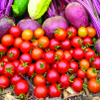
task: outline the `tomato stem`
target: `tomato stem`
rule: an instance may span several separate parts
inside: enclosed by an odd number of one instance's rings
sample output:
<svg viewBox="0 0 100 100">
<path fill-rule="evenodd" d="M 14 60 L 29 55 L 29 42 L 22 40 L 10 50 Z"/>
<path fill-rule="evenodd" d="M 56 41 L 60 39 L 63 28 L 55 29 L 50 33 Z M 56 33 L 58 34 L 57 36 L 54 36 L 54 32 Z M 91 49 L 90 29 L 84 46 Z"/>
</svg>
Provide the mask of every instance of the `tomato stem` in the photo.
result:
<svg viewBox="0 0 100 100">
<path fill-rule="evenodd" d="M 3 57 L 4 53 L 2 50 L 0 53 L 1 57 Z"/>
<path fill-rule="evenodd" d="M 92 56 L 89 61 L 90 63 L 95 60 L 94 56 L 93 58 Z"/>
<path fill-rule="evenodd" d="M 53 33 L 58 34 L 59 33 L 59 29 L 57 27 L 55 31 L 53 31 Z"/>
<path fill-rule="evenodd" d="M 38 47 L 42 48 L 43 46 L 40 42 L 38 46 Z"/>
<path fill-rule="evenodd" d="M 75 34 L 72 33 L 72 29 L 70 32 L 69 30 L 67 34 L 69 35 L 68 38 L 69 38 L 73 35 Z"/>
<path fill-rule="evenodd" d="M 75 77 L 72 75 L 69 77 L 69 81 L 71 82 L 75 82 L 71 80 Z"/>
<path fill-rule="evenodd" d="M 4 73 L 8 73 L 12 74 L 14 72 L 12 70 L 13 66 L 9 68 L 6 68 L 6 72 Z"/>
<path fill-rule="evenodd" d="M 4 67 L 4 61 L 1 62 L 1 67 Z"/>
<path fill-rule="evenodd" d="M 55 56 L 55 60 L 57 60 L 57 61 L 61 58 L 58 56 L 59 55 Z"/>
<path fill-rule="evenodd" d="M 28 67 L 28 64 L 27 66 L 28 62 L 26 62 L 24 63 L 21 59 L 22 65 L 24 68 Z"/>
<path fill-rule="evenodd" d="M 20 100 L 25 99 L 25 94 L 20 94 L 19 97 Z"/>
<path fill-rule="evenodd" d="M 9 59 L 11 57 L 12 59 L 14 55 L 11 51 L 11 53 L 9 53 Z"/>
<path fill-rule="evenodd" d="M 31 40 L 32 42 L 36 40 L 36 38 L 34 36 Z"/>
<path fill-rule="evenodd" d="M 46 66 L 42 63 L 40 63 L 40 67 L 41 69 L 45 67 Z"/>
<path fill-rule="evenodd" d="M 83 89 L 87 90 L 85 89 L 87 89 L 87 85 L 85 84 L 83 84 Z"/>
<path fill-rule="evenodd" d="M 0 89 L 0 96 L 2 93 L 2 89 Z"/>
</svg>

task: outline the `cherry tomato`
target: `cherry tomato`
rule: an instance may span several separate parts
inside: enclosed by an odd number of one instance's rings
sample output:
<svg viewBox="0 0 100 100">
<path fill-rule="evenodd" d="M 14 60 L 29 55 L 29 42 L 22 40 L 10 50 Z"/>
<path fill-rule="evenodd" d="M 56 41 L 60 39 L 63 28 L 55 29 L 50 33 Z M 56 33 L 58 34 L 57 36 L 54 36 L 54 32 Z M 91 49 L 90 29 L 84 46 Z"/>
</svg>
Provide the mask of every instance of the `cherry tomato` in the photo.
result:
<svg viewBox="0 0 100 100">
<path fill-rule="evenodd" d="M 53 70 L 54 69 L 57 70 L 57 65 L 58 61 L 54 61 L 56 62 L 53 62 L 51 66 Z"/>
<path fill-rule="evenodd" d="M 49 96 L 52 97 L 59 97 L 60 96 L 62 91 L 61 90 L 59 87 L 59 85 L 53 84 L 51 85 L 50 85 L 48 90 L 49 92 Z"/>
<path fill-rule="evenodd" d="M 0 75 L 3 75 L 3 70 L 4 66 L 6 63 L 7 62 L 1 61 L 0 62 Z"/>
<path fill-rule="evenodd" d="M 52 84 L 55 83 L 59 80 L 59 73 L 54 69 L 50 69 L 47 73 L 47 81 Z"/>
<path fill-rule="evenodd" d="M 32 47 L 37 47 L 39 45 L 39 41 L 38 40 L 34 40 L 33 42 L 32 40 Z"/>
<path fill-rule="evenodd" d="M 36 75 L 33 79 L 34 84 L 37 86 L 41 84 L 45 85 L 46 83 L 46 79 L 41 75 Z"/>
<path fill-rule="evenodd" d="M 78 78 L 74 78 L 72 83 L 71 86 L 74 91 L 79 92 L 81 91 L 83 86 L 83 82 L 82 79 Z"/>
<path fill-rule="evenodd" d="M 1 41 L 4 46 L 8 46 L 7 47 L 12 45 L 14 41 L 14 39 L 12 35 L 8 34 L 7 34 L 3 36 L 1 40 Z"/>
<path fill-rule="evenodd" d="M 65 39 L 67 35 L 65 29 L 61 28 L 57 28 L 54 32 L 54 35 L 57 40 L 64 40 Z"/>
<path fill-rule="evenodd" d="M 75 49 L 72 48 L 69 50 L 72 55 L 73 55 L 73 50 Z"/>
<path fill-rule="evenodd" d="M 20 27 L 16 26 L 12 26 L 11 28 L 10 26 L 9 32 L 13 37 L 17 37 L 21 35 L 21 31 Z"/>
<path fill-rule="evenodd" d="M 5 54 L 7 51 L 7 47 L 3 46 L 0 42 L 0 54 L 2 58 L 3 54 Z"/>
<path fill-rule="evenodd" d="M 77 77 L 80 78 L 85 78 L 86 74 L 86 72 L 84 70 L 80 69 L 78 69 L 77 72 Z"/>
<path fill-rule="evenodd" d="M 8 77 L 4 75 L 1 75 L 0 78 L 0 89 L 3 89 L 8 87 L 10 83 L 10 81 Z"/>
<path fill-rule="evenodd" d="M 75 61 L 70 61 L 69 64 L 69 68 L 73 70 L 70 71 L 71 74 L 72 72 L 72 74 L 77 72 L 78 68 L 78 63 Z"/>
<path fill-rule="evenodd" d="M 60 77 L 58 82 L 59 82 L 60 85 L 61 83 L 61 87 L 66 88 L 69 86 L 70 86 L 69 76 L 66 74 L 62 74 Z"/>
<path fill-rule="evenodd" d="M 41 60 L 37 60 L 35 64 L 35 68 L 34 69 L 37 74 L 44 74 L 47 70 L 47 64 L 45 60 L 39 59 Z"/>
<path fill-rule="evenodd" d="M 72 38 L 76 36 L 77 34 L 77 29 L 74 27 L 68 27 L 66 31 L 67 33 L 68 38 Z"/>
<path fill-rule="evenodd" d="M 84 27 L 80 27 L 78 30 L 78 35 L 81 37 L 86 37 L 87 35 L 87 29 Z"/>
<path fill-rule="evenodd" d="M 67 61 L 63 60 L 59 61 L 58 60 L 57 67 L 57 71 L 60 73 L 66 73 L 69 67 L 69 63 Z"/>
<path fill-rule="evenodd" d="M 74 59 L 79 60 L 80 60 L 84 57 L 84 53 L 83 49 L 79 48 L 75 48 L 73 51 L 73 55 Z"/>
<path fill-rule="evenodd" d="M 50 64 L 47 64 L 47 71 L 45 72 L 48 72 L 51 68 Z"/>
<path fill-rule="evenodd" d="M 44 60 L 48 63 L 53 63 L 55 60 L 55 52 L 51 50 L 44 53 Z"/>
<path fill-rule="evenodd" d="M 61 61 L 64 57 L 64 53 L 62 49 L 61 51 L 60 49 L 56 51 L 55 54 L 55 59 L 58 60 L 60 59 Z"/>
<path fill-rule="evenodd" d="M 96 30 L 94 28 L 89 26 L 90 27 L 86 27 L 87 31 L 87 36 L 90 36 L 88 37 L 93 38 L 96 34 Z"/>
<path fill-rule="evenodd" d="M 24 61 L 23 62 L 28 64 L 28 65 L 32 63 L 32 58 L 31 54 L 27 53 L 23 53 L 20 57 L 20 61 Z"/>
<path fill-rule="evenodd" d="M 35 88 L 34 93 L 34 95 L 38 98 L 46 98 L 48 91 L 47 87 L 45 85 L 41 84 L 42 85 L 39 85 Z"/>
<path fill-rule="evenodd" d="M 14 89 L 16 94 L 18 95 L 22 94 L 26 94 L 27 93 L 29 89 L 29 85 L 28 85 L 27 81 L 23 80 L 19 80 L 15 85 L 15 88 Z"/>
<path fill-rule="evenodd" d="M 68 61 L 70 61 L 72 58 L 72 53 L 71 55 L 70 51 L 65 50 L 64 53 L 64 59 Z"/>
<path fill-rule="evenodd" d="M 45 33 L 43 29 L 41 28 L 37 28 L 34 32 L 34 34 L 35 38 L 39 39 L 40 37 L 44 36 Z"/>
<path fill-rule="evenodd" d="M 61 41 L 61 48 L 65 50 L 67 49 L 67 50 L 71 48 L 71 43 L 70 39 L 68 39 L 66 38 L 65 40 Z"/>
<path fill-rule="evenodd" d="M 2 61 L 7 62 L 9 62 L 8 57 L 4 56 L 3 58 L 2 56 Z"/>
<path fill-rule="evenodd" d="M 28 69 L 27 74 L 28 76 L 32 76 L 34 74 L 34 70 L 35 64 L 30 64 Z"/>
<path fill-rule="evenodd" d="M 23 41 L 20 46 L 20 48 L 21 52 L 26 53 L 28 53 L 31 49 L 32 46 L 31 42 L 27 41 Z"/>
<path fill-rule="evenodd" d="M 58 49 L 60 46 L 60 42 L 57 40 L 53 38 L 53 40 L 52 38 L 49 42 L 49 48 L 52 50 Z"/>
<path fill-rule="evenodd" d="M 19 81 L 23 79 L 19 74 L 15 73 L 13 76 L 12 75 L 10 79 L 11 85 L 14 85 Z"/>
<path fill-rule="evenodd" d="M 19 48 L 20 48 L 20 46 L 23 41 L 24 40 L 20 37 L 18 37 L 14 39 L 14 44 L 13 42 L 14 47 Z"/>
<path fill-rule="evenodd" d="M 83 40 L 83 45 L 87 46 L 87 47 L 93 44 L 93 42 L 91 38 L 89 37 L 85 37 Z"/>
<path fill-rule="evenodd" d="M 89 91 L 93 92 L 91 93 L 95 93 L 99 92 L 100 88 L 100 83 L 99 85 L 95 78 L 93 78 L 89 80 L 88 83 L 88 87 Z"/>
<path fill-rule="evenodd" d="M 14 64 L 17 69 L 18 64 L 19 66 L 20 61 L 18 60 L 14 60 L 12 63 Z"/>
<path fill-rule="evenodd" d="M 13 75 L 15 72 L 15 67 L 13 63 L 11 62 L 9 62 L 5 64 L 3 70 L 4 75 L 9 77 Z"/>
<path fill-rule="evenodd" d="M 81 46 L 83 43 L 83 39 L 81 37 L 77 36 L 73 38 L 72 37 L 71 44 L 74 48 L 75 47 L 81 47 Z"/>
<path fill-rule="evenodd" d="M 93 50 L 91 48 L 87 47 L 86 49 L 85 47 L 85 52 L 90 51 L 88 50 Z"/>
<path fill-rule="evenodd" d="M 41 48 L 35 48 L 33 49 L 31 54 L 33 59 L 36 60 L 40 59 L 41 57 L 42 59 L 43 51 Z"/>
<path fill-rule="evenodd" d="M 9 61 L 11 61 L 15 60 L 19 57 L 20 53 L 18 49 L 14 47 L 13 47 L 9 49 L 7 53 L 7 58 L 8 56 Z"/>
</svg>

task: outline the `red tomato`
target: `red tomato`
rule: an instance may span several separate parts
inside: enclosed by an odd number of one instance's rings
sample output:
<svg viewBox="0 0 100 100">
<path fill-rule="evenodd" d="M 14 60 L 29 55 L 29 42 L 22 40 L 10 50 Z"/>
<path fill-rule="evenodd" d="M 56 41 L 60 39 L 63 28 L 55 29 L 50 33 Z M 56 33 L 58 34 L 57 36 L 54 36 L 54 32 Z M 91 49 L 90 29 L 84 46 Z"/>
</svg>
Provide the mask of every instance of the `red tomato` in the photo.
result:
<svg viewBox="0 0 100 100">
<path fill-rule="evenodd" d="M 45 72 L 48 72 L 51 68 L 50 64 L 47 64 L 47 71 Z"/>
<path fill-rule="evenodd" d="M 14 85 L 19 81 L 23 79 L 19 74 L 15 73 L 13 76 L 12 75 L 10 79 L 11 85 Z"/>
<path fill-rule="evenodd" d="M 2 61 L 7 62 L 9 62 L 8 57 L 4 56 L 3 58 L 2 56 Z"/>
<path fill-rule="evenodd" d="M 18 60 L 14 60 L 12 63 L 14 64 L 17 69 L 18 64 L 19 66 L 20 61 Z"/>
<path fill-rule="evenodd" d="M 73 55 L 73 50 L 75 49 L 72 48 L 69 50 L 72 55 Z"/>
<path fill-rule="evenodd" d="M 4 75 L 9 77 L 13 75 L 15 72 L 15 67 L 13 63 L 11 62 L 9 62 L 5 64 L 3 71 Z"/>
<path fill-rule="evenodd" d="M 50 69 L 47 73 L 47 81 L 52 84 L 55 83 L 59 80 L 59 73 L 54 69 Z"/>
<path fill-rule="evenodd" d="M 32 46 L 31 42 L 27 41 L 23 41 L 20 46 L 20 48 L 21 52 L 26 53 L 28 53 L 31 49 Z"/>
<path fill-rule="evenodd" d="M 85 78 L 86 74 L 87 73 L 82 70 L 82 69 L 78 69 L 77 72 L 77 77 L 80 78 Z"/>
<path fill-rule="evenodd" d="M 52 63 L 51 67 L 53 67 L 51 68 L 57 70 L 57 65 L 58 61 L 54 61 L 56 62 Z"/>
<path fill-rule="evenodd" d="M 85 45 L 90 46 L 87 44 L 93 44 L 93 42 L 91 38 L 89 37 L 85 37 L 83 40 L 83 45 Z"/>
<path fill-rule="evenodd" d="M 87 47 L 86 49 L 85 47 L 85 52 L 90 51 L 88 50 L 93 50 L 91 48 Z"/>
<path fill-rule="evenodd" d="M 55 60 L 55 52 L 51 50 L 44 53 L 44 60 L 48 63 L 53 63 Z"/>
<path fill-rule="evenodd" d="M 79 92 L 81 91 L 83 86 L 83 82 L 82 79 L 78 78 L 74 78 L 72 83 L 71 86 L 74 91 Z"/>
<path fill-rule="evenodd" d="M 61 61 L 64 57 L 64 53 L 63 50 L 60 49 L 56 51 L 55 54 L 55 59 L 58 60 L 60 59 Z"/>
<path fill-rule="evenodd" d="M 60 96 L 62 91 L 61 90 L 61 89 L 57 87 L 59 86 L 55 84 L 51 84 L 53 85 L 50 85 L 48 90 L 49 92 L 49 96 L 52 97 L 59 97 Z"/>
<path fill-rule="evenodd" d="M 3 46 L 0 42 L 0 54 L 2 58 L 3 54 L 5 54 L 7 51 L 7 47 Z"/>
<path fill-rule="evenodd" d="M 39 44 L 39 40 L 36 40 L 32 41 L 32 47 L 37 47 Z"/>
<path fill-rule="evenodd" d="M 41 60 L 37 60 L 35 64 L 35 68 L 34 69 L 37 74 L 44 74 L 47 70 L 47 64 L 45 60 L 39 59 Z"/>
<path fill-rule="evenodd" d="M 1 61 L 0 62 L 0 75 L 3 75 L 3 72 L 4 66 L 6 63 L 7 62 Z"/>
<path fill-rule="evenodd" d="M 68 38 L 72 38 L 76 36 L 77 34 L 77 29 L 74 27 L 68 27 L 66 31 L 67 33 Z"/>
<path fill-rule="evenodd" d="M 12 26 L 11 28 L 10 26 L 9 32 L 13 37 L 17 37 L 21 35 L 21 31 L 20 27 L 16 26 Z"/>
<path fill-rule="evenodd" d="M 10 83 L 10 81 L 8 77 L 4 75 L 1 75 L 0 78 L 0 89 L 3 89 L 8 87 Z"/>
<path fill-rule="evenodd" d="M 61 83 L 61 87 L 66 88 L 69 86 L 70 86 L 69 76 L 66 74 L 62 74 L 60 77 L 58 82 L 59 82 L 60 85 Z"/>
<path fill-rule="evenodd" d="M 70 61 L 72 58 L 72 53 L 71 55 L 70 51 L 65 50 L 64 53 L 64 59 L 68 61 Z"/>
<path fill-rule="evenodd" d="M 61 41 L 61 48 L 65 50 L 67 49 L 67 50 L 71 48 L 71 43 L 70 39 L 68 39 L 66 38 L 65 40 Z"/>
<path fill-rule="evenodd" d="M 77 48 L 73 50 L 73 55 L 74 59 L 79 60 L 80 60 L 84 57 L 84 53 L 83 49 L 79 48 Z"/>
<path fill-rule="evenodd" d="M 47 87 L 45 85 L 41 84 L 42 85 L 39 85 L 35 88 L 34 93 L 34 95 L 38 98 L 46 98 L 48 91 Z"/>
<path fill-rule="evenodd" d="M 29 85 L 28 85 L 27 81 L 23 80 L 18 81 L 15 85 L 15 88 L 14 89 L 16 94 L 18 95 L 22 94 L 26 94 L 27 93 L 29 89 Z"/>
<path fill-rule="evenodd" d="M 41 84 L 45 85 L 46 83 L 46 79 L 41 75 L 36 75 L 33 79 L 34 84 L 37 86 Z"/>
<path fill-rule="evenodd" d="M 20 54 L 19 50 L 16 48 L 13 47 L 9 49 L 7 53 L 7 56 L 10 61 L 16 60 L 19 56 Z"/>
</svg>

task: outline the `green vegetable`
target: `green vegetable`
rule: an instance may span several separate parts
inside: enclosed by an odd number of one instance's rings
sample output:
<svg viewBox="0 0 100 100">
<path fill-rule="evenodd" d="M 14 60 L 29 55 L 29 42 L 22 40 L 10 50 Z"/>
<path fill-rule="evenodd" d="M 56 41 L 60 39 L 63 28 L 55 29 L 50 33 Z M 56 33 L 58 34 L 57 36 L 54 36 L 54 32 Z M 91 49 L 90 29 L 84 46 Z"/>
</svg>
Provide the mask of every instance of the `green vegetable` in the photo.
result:
<svg viewBox="0 0 100 100">
<path fill-rule="evenodd" d="M 33 19 L 37 19 L 41 17 L 47 10 L 47 7 L 48 9 L 50 2 L 53 0 L 30 0 L 28 6 L 28 12 L 31 18 Z"/>
<path fill-rule="evenodd" d="M 14 2 L 12 6 L 11 4 L 13 12 L 13 13 L 15 17 L 16 17 L 20 16 L 24 14 L 27 8 L 29 0 L 14 0 Z"/>
</svg>

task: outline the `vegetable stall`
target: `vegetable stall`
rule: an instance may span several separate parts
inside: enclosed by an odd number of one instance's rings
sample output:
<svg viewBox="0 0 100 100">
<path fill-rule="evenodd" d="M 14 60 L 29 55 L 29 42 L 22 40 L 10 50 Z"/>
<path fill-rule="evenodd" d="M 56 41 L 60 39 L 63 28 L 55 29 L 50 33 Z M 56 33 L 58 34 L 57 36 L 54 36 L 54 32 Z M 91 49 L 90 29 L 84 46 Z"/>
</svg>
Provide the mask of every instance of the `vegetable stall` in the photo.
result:
<svg viewBox="0 0 100 100">
<path fill-rule="evenodd" d="M 0 100 L 42 100 L 99 100 L 100 90 L 100 6 L 100 0 L 0 0 Z"/>
</svg>

